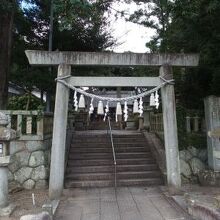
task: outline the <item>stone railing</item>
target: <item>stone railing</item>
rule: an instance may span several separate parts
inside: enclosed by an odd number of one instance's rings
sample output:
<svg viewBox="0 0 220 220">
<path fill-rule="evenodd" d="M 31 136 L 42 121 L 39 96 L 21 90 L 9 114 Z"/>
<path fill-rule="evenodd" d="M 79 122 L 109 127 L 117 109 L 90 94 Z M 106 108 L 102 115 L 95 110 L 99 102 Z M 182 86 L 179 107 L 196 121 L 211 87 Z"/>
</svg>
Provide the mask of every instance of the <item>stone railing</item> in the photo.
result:
<svg viewBox="0 0 220 220">
<path fill-rule="evenodd" d="M 187 116 L 186 119 L 186 132 L 189 133 L 196 132 L 201 133 L 205 132 L 205 122 L 204 118 L 203 118 L 196 116 L 190 117 L 192 116 Z M 161 113 L 156 114 L 152 113 L 150 115 L 150 131 L 155 132 L 163 132 L 163 114 Z"/>
<path fill-rule="evenodd" d="M 163 132 L 163 114 L 161 113 L 156 114 L 152 113 L 150 115 L 150 131 L 155 132 Z"/>
<path fill-rule="evenodd" d="M 17 131 L 17 139 L 10 142 L 10 152 L 11 160 L 9 166 L 9 187 L 12 191 L 12 189 L 18 187 L 22 187 L 27 189 L 40 188 L 48 188 L 48 183 L 50 162 L 50 158 L 52 141 L 53 117 L 53 113 L 47 113 L 36 111 L 6 111 L 0 110 L 0 111 L 8 116 L 9 122 L 8 127 L 13 129 Z"/>
<path fill-rule="evenodd" d="M 186 119 L 186 132 L 188 133 L 197 132 L 201 132 L 199 133 L 205 132 L 205 119 L 197 116 L 190 117 L 192 116 L 187 116 Z"/>
<path fill-rule="evenodd" d="M 155 113 L 150 113 L 150 132 L 152 132 L 156 134 L 163 142 L 164 138 L 164 134 L 163 121 L 163 114 L 161 113 L 153 114 Z"/>
<path fill-rule="evenodd" d="M 8 127 L 13 129 L 17 131 L 19 138 L 19 140 L 41 140 L 48 139 L 52 137 L 53 121 L 53 114 L 51 113 L 46 113 L 39 111 L 31 111 L 11 110 L 2 110 L 0 111 L 7 115 L 10 123 L 9 123 Z"/>
</svg>

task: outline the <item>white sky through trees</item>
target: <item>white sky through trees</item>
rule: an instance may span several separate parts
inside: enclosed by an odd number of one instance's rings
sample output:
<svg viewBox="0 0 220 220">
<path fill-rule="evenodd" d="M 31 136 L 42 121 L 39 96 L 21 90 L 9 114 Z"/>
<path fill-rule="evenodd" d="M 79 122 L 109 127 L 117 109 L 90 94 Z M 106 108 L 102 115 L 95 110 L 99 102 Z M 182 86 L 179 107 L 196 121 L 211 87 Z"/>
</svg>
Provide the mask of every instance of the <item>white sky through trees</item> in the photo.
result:
<svg viewBox="0 0 220 220">
<path fill-rule="evenodd" d="M 127 51 L 139 53 L 149 52 L 149 48 L 148 50 L 145 45 L 150 39 L 154 34 L 154 32 L 152 29 L 143 27 L 142 25 L 135 24 L 131 22 L 126 21 L 125 19 L 120 17 L 120 15 L 118 19 L 114 18 L 115 10 L 120 11 L 125 11 L 125 15 L 125 17 L 129 17 L 126 14 L 132 14 L 137 8 L 142 6 L 138 6 L 134 3 L 127 4 L 125 3 L 114 3 L 112 6 L 112 10 L 111 23 L 110 27 L 113 32 L 112 34 L 114 38 L 118 41 L 119 45 L 112 48 L 115 52 L 122 52 Z"/>
<path fill-rule="evenodd" d="M 154 32 L 152 29 L 146 28 L 141 25 L 135 24 L 131 22 L 126 21 L 125 18 L 120 16 L 120 13 L 118 13 L 118 18 L 115 17 L 116 11 L 121 12 L 119 11 L 124 11 L 125 13 L 125 17 L 128 17 L 128 15 L 133 13 L 137 8 L 142 6 L 138 6 L 134 3 L 127 4 L 122 2 L 118 4 L 117 0 L 112 6 L 110 18 L 110 25 L 109 27 L 111 31 L 112 36 L 116 39 L 117 43 L 117 45 L 109 49 L 114 51 L 115 52 L 131 52 L 142 53 L 149 52 L 145 45 L 150 39 L 153 34 L 154 36 Z M 28 5 L 23 3 L 21 7 L 28 7 Z"/>
</svg>

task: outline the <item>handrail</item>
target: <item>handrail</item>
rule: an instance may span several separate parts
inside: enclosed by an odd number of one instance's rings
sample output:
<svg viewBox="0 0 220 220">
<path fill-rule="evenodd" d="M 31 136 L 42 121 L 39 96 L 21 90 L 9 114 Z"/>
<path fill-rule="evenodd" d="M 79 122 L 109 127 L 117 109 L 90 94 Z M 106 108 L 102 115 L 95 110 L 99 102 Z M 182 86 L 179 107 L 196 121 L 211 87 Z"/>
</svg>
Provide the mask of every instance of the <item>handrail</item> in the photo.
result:
<svg viewBox="0 0 220 220">
<path fill-rule="evenodd" d="M 116 157 L 114 144 L 113 140 L 112 129 L 111 125 L 110 118 L 111 117 L 107 116 L 108 121 L 108 125 L 110 133 L 110 137 L 112 149 L 114 164 L 114 184 L 116 190 L 117 184 L 117 166 Z"/>
</svg>

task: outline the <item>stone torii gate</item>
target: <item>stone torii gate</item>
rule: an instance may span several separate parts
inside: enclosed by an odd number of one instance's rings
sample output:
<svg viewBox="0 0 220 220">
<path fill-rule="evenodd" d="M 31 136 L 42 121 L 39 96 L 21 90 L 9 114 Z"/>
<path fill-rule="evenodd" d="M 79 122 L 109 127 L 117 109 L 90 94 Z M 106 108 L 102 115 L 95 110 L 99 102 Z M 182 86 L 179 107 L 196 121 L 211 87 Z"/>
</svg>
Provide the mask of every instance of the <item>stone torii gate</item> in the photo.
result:
<svg viewBox="0 0 220 220">
<path fill-rule="evenodd" d="M 76 66 L 156 66 L 160 68 L 160 74 L 165 80 L 169 80 L 173 79 L 172 70 L 172 66 L 187 67 L 193 67 L 198 66 L 199 60 L 199 56 L 196 54 L 145 54 L 127 53 L 91 52 L 58 52 L 36 51 L 26 51 L 26 54 L 31 65 L 46 66 L 58 66 L 58 77 L 63 77 L 71 75 L 71 65 Z M 54 117 L 53 137 L 52 144 L 51 162 L 49 188 L 49 193 L 50 199 L 58 199 L 62 194 L 64 179 L 64 163 L 67 116 L 68 109 L 69 89 L 64 85 L 58 82 L 56 90 L 56 95 Z M 164 132 L 166 155 L 167 177 L 167 182 L 169 187 L 179 188 L 181 184 L 177 130 L 176 111 L 175 101 L 174 85 L 168 84 L 161 89 L 164 127 Z M 75 86 L 82 86 L 113 87 L 155 87 L 164 81 L 158 77 L 71 77 L 65 80 Z"/>
</svg>

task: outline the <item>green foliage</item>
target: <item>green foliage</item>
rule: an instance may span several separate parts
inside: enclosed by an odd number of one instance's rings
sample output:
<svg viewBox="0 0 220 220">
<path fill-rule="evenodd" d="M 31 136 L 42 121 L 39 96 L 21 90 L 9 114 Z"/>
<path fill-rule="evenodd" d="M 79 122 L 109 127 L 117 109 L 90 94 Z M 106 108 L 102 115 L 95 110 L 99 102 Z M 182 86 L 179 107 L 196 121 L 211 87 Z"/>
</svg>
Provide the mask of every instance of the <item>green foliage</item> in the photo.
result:
<svg viewBox="0 0 220 220">
<path fill-rule="evenodd" d="M 177 105 L 176 109 L 177 111 L 177 116 L 178 134 L 179 148 L 180 150 L 185 149 L 192 146 L 196 148 L 202 149 L 207 147 L 206 142 L 206 135 L 201 133 L 187 133 L 186 130 L 186 116 L 193 117 L 195 116 L 204 117 L 204 113 L 203 111 L 193 110 L 188 110 L 181 105 Z"/>
<path fill-rule="evenodd" d="M 220 40 L 219 42 L 220 31 L 219 27 L 220 23 L 219 15 L 220 11 L 220 2 L 215 0 L 202 0 L 190 1 L 190 5 L 188 0 L 177 0 L 175 3 L 172 14 L 172 22 L 168 31 L 169 38 L 168 45 L 169 51 L 175 52 L 200 53 L 200 64 L 198 70 L 186 70 L 184 84 L 187 87 L 183 93 L 186 98 L 182 99 L 187 101 L 186 97 L 189 97 L 191 93 L 196 97 L 199 102 L 207 95 L 220 95 L 220 89 L 219 85 L 220 79 L 220 70 L 219 66 L 220 56 Z M 190 105 L 198 105 L 198 101 L 197 104 L 194 99 Z M 187 106 L 190 103 L 186 103 Z"/>
<path fill-rule="evenodd" d="M 167 31 L 170 25 L 171 21 L 171 15 L 173 7 L 174 4 L 172 0 L 132 0 L 138 5 L 143 4 L 145 5 L 145 9 L 140 9 L 134 12 L 128 19 L 129 21 L 142 25 L 146 26 L 145 27 L 153 29 L 155 32 L 155 34 L 150 41 L 146 43 L 146 46 L 153 52 L 159 51 L 163 52 L 167 51 L 167 47 L 168 33 Z"/>
<path fill-rule="evenodd" d="M 20 1 L 16 0 L 1 0 L 0 3 L 0 11 L 3 12 L 9 12 L 15 9 L 18 5 L 21 0 Z"/>
<path fill-rule="evenodd" d="M 29 0 L 30 5 L 24 8 L 18 7 L 15 14 L 14 25 L 14 34 L 12 54 L 12 59 L 10 73 L 10 81 L 23 87 L 27 92 L 31 92 L 34 88 L 54 94 L 56 84 L 54 80 L 57 74 L 57 69 L 53 67 L 51 72 L 46 68 L 30 67 L 25 54 L 24 51 L 28 49 L 39 50 L 48 50 L 50 14 L 51 4 L 52 0 Z M 108 47 L 113 45 L 115 42 L 107 30 L 108 22 L 105 14 L 111 1 L 89 1 L 69 0 L 65 1 L 59 0 L 54 0 L 54 15 L 53 46 L 53 50 L 72 51 L 101 51 Z M 95 72 L 97 68 L 91 69 L 86 68 L 82 71 L 79 67 L 76 72 L 80 74 L 89 70 L 89 74 Z"/>
<path fill-rule="evenodd" d="M 84 0 L 86 1 L 69 0 L 65 1 L 59 0 L 54 0 L 55 16 L 55 22 L 54 37 L 55 35 L 54 43 L 54 47 L 60 50 L 89 51 L 101 51 L 113 45 L 115 42 L 107 28 L 109 24 L 107 13 L 112 0 L 90 1 Z M 61 38 L 66 40 L 60 40 Z"/>
<path fill-rule="evenodd" d="M 184 70 L 176 69 L 174 74 L 176 82 L 176 92 L 178 99 L 183 105 L 186 108 L 199 109 L 203 109 L 203 98 L 209 95 L 220 96 L 220 64 L 220 27 L 220 1 L 218 0 L 164 0 L 134 0 L 132 1 L 138 4 L 144 4 L 146 10 L 140 9 L 130 16 L 129 20 L 155 30 L 155 34 L 150 41 L 145 44 L 152 52 L 187 53 L 196 53 L 200 54 L 200 63 L 199 68 L 187 69 Z"/>
<path fill-rule="evenodd" d="M 113 0 L 88 1 L 90 0 L 68 0 L 64 1 L 60 0 L 54 0 L 54 6 L 56 14 L 59 14 L 59 24 L 61 29 L 65 29 L 69 30 L 73 28 L 72 24 L 77 23 L 83 25 L 85 29 L 89 28 L 95 24 L 96 23 L 103 23 L 105 20 L 104 14 L 110 5 L 112 1 Z"/>
<path fill-rule="evenodd" d="M 10 98 L 9 97 L 8 109 L 12 110 L 43 110 L 43 107 L 41 101 L 36 97 L 32 95 L 30 97 L 29 94 L 26 94 L 22 96 L 14 96 Z M 29 103 L 29 108 L 27 109 L 28 101 Z"/>
</svg>

